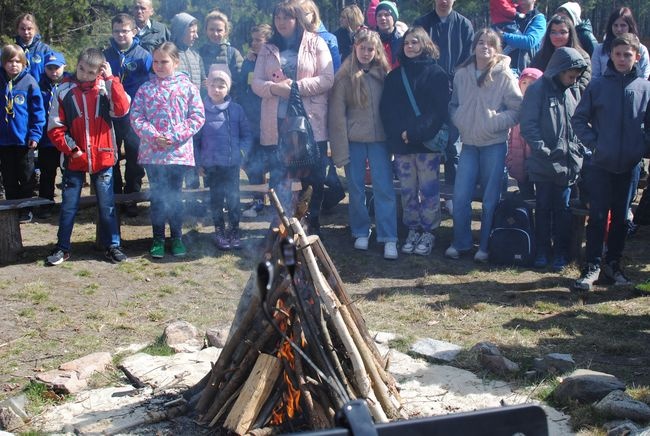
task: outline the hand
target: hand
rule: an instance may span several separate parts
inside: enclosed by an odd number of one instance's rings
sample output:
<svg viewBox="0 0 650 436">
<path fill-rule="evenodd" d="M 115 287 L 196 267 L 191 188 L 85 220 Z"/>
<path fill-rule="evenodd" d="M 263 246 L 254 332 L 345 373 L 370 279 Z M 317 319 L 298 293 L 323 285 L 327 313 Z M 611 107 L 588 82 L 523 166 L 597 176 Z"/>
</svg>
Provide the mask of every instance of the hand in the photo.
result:
<svg viewBox="0 0 650 436">
<path fill-rule="evenodd" d="M 72 152 L 71 155 L 73 158 L 77 158 L 81 156 L 82 156 L 83 152 L 82 153 L 81 149 L 77 148 L 76 151 Z"/>
<path fill-rule="evenodd" d="M 403 131 L 401 135 L 401 137 L 405 144 L 408 144 L 409 142 L 408 138 L 407 131 Z"/>
<path fill-rule="evenodd" d="M 156 141 L 155 141 L 159 148 L 165 148 L 169 147 L 172 143 L 171 140 L 163 136 L 161 136 L 156 138 Z"/>
<path fill-rule="evenodd" d="M 37 149 L 35 148 L 39 145 L 38 144 L 37 142 L 33 140 L 29 140 L 27 145 L 28 149 Z"/>
<path fill-rule="evenodd" d="M 111 76 L 112 76 L 112 70 L 110 66 L 109 62 L 104 62 L 100 68 L 100 75 L 105 79 Z"/>
<path fill-rule="evenodd" d="M 283 98 L 288 99 L 290 95 L 291 91 L 291 86 L 293 82 L 291 79 L 285 79 L 277 83 L 272 84 L 270 89 L 272 94 Z"/>
</svg>

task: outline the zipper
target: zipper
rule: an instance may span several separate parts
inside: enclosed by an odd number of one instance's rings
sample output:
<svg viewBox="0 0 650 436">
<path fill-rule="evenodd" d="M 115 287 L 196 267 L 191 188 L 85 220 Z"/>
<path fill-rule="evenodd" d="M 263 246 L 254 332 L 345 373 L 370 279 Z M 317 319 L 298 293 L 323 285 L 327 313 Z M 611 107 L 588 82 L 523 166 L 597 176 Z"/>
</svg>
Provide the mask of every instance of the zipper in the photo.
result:
<svg viewBox="0 0 650 436">
<path fill-rule="evenodd" d="M 85 94 L 81 94 L 83 108 L 84 118 L 85 131 L 86 141 L 86 151 L 88 166 L 88 170 L 91 175 L 92 173 L 92 155 L 91 151 L 90 130 L 87 100 Z"/>
</svg>

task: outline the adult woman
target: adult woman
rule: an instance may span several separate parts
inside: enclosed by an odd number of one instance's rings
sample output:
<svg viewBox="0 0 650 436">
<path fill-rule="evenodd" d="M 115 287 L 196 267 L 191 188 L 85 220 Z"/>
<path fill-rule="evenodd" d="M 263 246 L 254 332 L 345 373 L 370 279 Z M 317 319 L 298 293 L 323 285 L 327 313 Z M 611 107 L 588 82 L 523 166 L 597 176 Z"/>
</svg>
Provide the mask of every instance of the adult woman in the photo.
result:
<svg viewBox="0 0 650 436">
<path fill-rule="evenodd" d="M 587 52 L 582 48 L 576 33 L 575 28 L 571 19 L 563 15 L 554 15 L 549 21 L 542 45 L 541 49 L 535 56 L 531 62 L 530 66 L 540 70 L 545 71 L 551 57 L 557 48 L 564 47 L 568 47 L 576 49 L 581 55 L 586 62 L 587 66 L 576 84 L 580 92 L 573 94 L 578 98 L 589 82 L 591 78 L 591 61 Z"/>
<path fill-rule="evenodd" d="M 385 77 L 389 68 L 378 33 L 367 29 L 361 29 L 356 35 L 352 54 L 344 63 L 337 75 L 330 101 L 329 121 L 330 141 L 334 163 L 338 166 L 344 166 L 349 183 L 349 214 L 351 231 L 355 241 L 354 248 L 367 251 L 370 232 L 370 218 L 365 203 L 365 192 L 364 179 L 367 159 L 369 161 L 372 176 L 377 236 L 378 242 L 384 242 L 384 257 L 388 259 L 397 259 L 397 220 L 395 195 L 392 183 L 392 172 L 389 152 L 379 114 L 379 104 Z"/>
<path fill-rule="evenodd" d="M 433 231 L 439 226 L 441 219 L 439 178 L 440 154 L 432 152 L 423 145 L 423 141 L 432 139 L 438 132 L 447 118 L 447 108 L 449 101 L 449 88 L 447 74 L 435 61 L 439 56 L 439 51 L 422 27 L 418 26 L 408 29 L 404 36 L 404 43 L 399 56 L 400 66 L 388 74 L 381 102 L 381 114 L 391 150 L 395 155 L 398 176 L 401 183 L 402 195 L 403 221 L 409 230 L 408 236 L 402 248 L 402 252 L 426 255 L 430 253 L 435 241 Z M 420 114 L 416 114 L 403 81 L 404 72 L 414 97 Z"/>
<path fill-rule="evenodd" d="M 611 43 L 613 39 L 625 33 L 631 33 L 639 37 L 638 28 L 632 12 L 628 7 L 621 7 L 610 14 L 606 28 L 606 34 L 602 44 L 598 44 L 595 48 L 592 57 L 592 77 L 600 77 L 605 73 L 611 50 Z M 650 78 L 650 61 L 647 48 L 641 43 L 639 52 L 640 58 L 637 64 L 637 71 L 640 77 Z"/>
<path fill-rule="evenodd" d="M 488 239 L 492 224 L 494 211 L 499 199 L 507 146 L 506 142 L 508 130 L 517 123 L 522 97 L 515 78 L 509 67 L 509 58 L 501 54 L 500 36 L 492 29 L 482 29 L 476 33 L 472 46 L 473 54 L 457 70 L 455 76 L 452 97 L 449 107 L 451 121 L 458 129 L 463 142 L 454 189 L 453 240 L 445 255 L 454 259 L 459 258 L 461 252 L 468 251 L 472 248 L 471 217 L 471 203 L 477 182 L 483 187 L 480 241 L 479 248 L 474 257 L 475 261 L 484 262 L 488 260 Z"/>
<path fill-rule="evenodd" d="M 337 38 L 342 63 L 352 52 L 353 38 L 354 34 L 363 23 L 364 20 L 362 11 L 360 9 L 357 5 L 348 5 L 341 10 L 339 19 L 340 27 L 333 33 Z"/>
<path fill-rule="evenodd" d="M 260 127 L 260 143 L 264 160 L 270 169 L 270 187 L 277 188 L 293 174 L 289 175 L 280 159 L 278 147 L 279 139 L 279 121 L 285 118 L 292 84 L 296 82 L 312 127 L 315 138 L 323 154 L 326 152 L 327 138 L 327 94 L 333 83 L 334 75 L 331 55 L 325 41 L 313 32 L 313 27 L 306 17 L 299 3 L 294 0 L 284 0 L 275 7 L 273 14 L 273 34 L 270 40 L 259 52 L 254 72 L 252 86 L 253 91 L 262 98 L 262 105 Z M 309 180 L 313 188 L 313 193 L 310 205 L 310 223 L 314 231 L 319 232 L 319 214 L 323 196 L 324 173 L 321 164 L 309 168 Z M 289 207 L 290 193 L 286 185 L 277 192 L 285 207 Z"/>
</svg>

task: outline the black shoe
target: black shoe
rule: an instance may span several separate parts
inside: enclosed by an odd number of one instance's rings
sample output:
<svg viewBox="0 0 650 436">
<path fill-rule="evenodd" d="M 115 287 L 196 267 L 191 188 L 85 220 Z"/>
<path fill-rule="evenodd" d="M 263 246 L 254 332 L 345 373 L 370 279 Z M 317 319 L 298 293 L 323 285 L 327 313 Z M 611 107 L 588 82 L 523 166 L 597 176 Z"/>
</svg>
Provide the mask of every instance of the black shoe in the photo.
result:
<svg viewBox="0 0 650 436">
<path fill-rule="evenodd" d="M 56 247 L 46 258 L 46 264 L 52 266 L 58 265 L 62 263 L 70 258 L 70 253 L 62 250 Z"/>
<path fill-rule="evenodd" d="M 345 197 L 345 192 L 342 187 L 337 188 L 330 188 L 325 190 L 324 197 L 322 205 L 322 211 L 328 211 L 333 208 L 341 202 Z"/>
<path fill-rule="evenodd" d="M 622 270 L 618 261 L 612 261 L 605 264 L 603 270 L 604 275 L 610 280 L 614 282 L 612 283 L 617 286 L 624 286 L 632 284 L 632 281 L 626 276 Z"/>
<path fill-rule="evenodd" d="M 114 263 L 119 263 L 124 262 L 128 260 L 128 258 L 123 252 L 121 248 L 122 247 L 115 246 L 107 249 L 105 254 L 107 258 L 111 260 Z"/>
<path fill-rule="evenodd" d="M 22 223 L 29 223 L 32 221 L 33 217 L 33 215 L 31 211 L 24 211 L 20 213 L 19 222 Z"/>
</svg>

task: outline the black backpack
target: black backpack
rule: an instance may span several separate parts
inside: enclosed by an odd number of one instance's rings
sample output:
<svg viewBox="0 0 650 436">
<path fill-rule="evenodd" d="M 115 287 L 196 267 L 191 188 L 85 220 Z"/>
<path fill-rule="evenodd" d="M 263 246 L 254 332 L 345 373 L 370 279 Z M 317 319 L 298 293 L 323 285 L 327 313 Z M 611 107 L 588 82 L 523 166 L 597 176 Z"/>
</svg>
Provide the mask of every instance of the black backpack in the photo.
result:
<svg viewBox="0 0 650 436">
<path fill-rule="evenodd" d="M 493 226 L 490 234 L 488 251 L 490 263 L 497 265 L 520 266 L 529 266 L 533 263 L 535 252 L 532 209 L 523 199 L 519 193 L 508 193 L 498 204 L 494 214 Z"/>
</svg>

